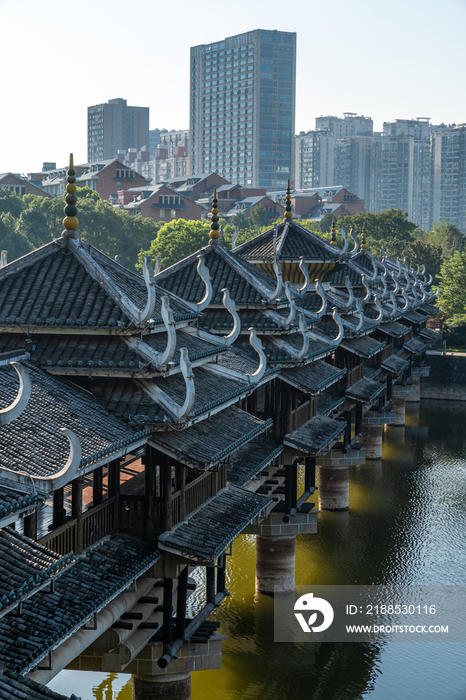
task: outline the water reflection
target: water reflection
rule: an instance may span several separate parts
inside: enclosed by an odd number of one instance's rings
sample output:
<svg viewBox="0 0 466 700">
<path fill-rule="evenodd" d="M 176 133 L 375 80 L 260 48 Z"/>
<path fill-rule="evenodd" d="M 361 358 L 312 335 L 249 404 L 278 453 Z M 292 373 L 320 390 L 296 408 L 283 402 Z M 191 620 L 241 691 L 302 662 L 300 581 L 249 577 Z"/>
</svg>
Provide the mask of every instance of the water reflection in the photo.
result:
<svg viewBox="0 0 466 700">
<path fill-rule="evenodd" d="M 384 432 L 383 460 L 354 467 L 350 473 L 350 510 L 342 513 L 323 512 L 319 514 L 318 534 L 297 537 L 296 584 L 385 584 L 394 583 L 465 584 L 466 560 L 466 405 L 424 401 L 408 411 L 407 428 L 389 428 Z M 215 614 L 221 625 L 220 632 L 228 636 L 223 648 L 223 668 L 217 671 L 193 673 L 192 694 L 194 700 L 277 700 L 281 698 L 301 700 L 386 700 L 396 698 L 415 700 L 459 700 L 466 697 L 465 644 L 387 644 L 382 647 L 369 644 L 278 644 L 273 642 L 273 600 L 254 592 L 255 542 L 253 537 L 241 536 L 234 543 L 233 556 L 229 561 L 227 586 L 232 594 Z M 131 699 L 131 690 L 127 676 L 109 676 L 98 681 L 95 674 L 63 672 L 51 685 L 54 689 L 82 694 L 83 700 Z M 83 677 L 95 689 L 89 694 L 75 689 L 83 687 Z M 190 600 L 193 611 L 199 604 L 199 593 Z M 56 685 L 67 676 L 67 684 Z"/>
</svg>

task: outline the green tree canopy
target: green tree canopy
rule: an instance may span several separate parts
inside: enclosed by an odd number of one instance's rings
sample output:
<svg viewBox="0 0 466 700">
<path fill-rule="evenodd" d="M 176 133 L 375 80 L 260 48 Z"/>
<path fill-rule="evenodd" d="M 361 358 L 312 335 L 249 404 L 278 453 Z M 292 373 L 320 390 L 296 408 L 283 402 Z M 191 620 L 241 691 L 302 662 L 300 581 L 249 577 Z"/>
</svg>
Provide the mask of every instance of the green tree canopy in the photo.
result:
<svg viewBox="0 0 466 700">
<path fill-rule="evenodd" d="M 161 255 L 162 268 L 168 267 L 193 253 L 197 250 L 209 244 L 210 221 L 186 221 L 182 219 L 177 219 L 163 225 L 158 232 L 157 236 L 150 244 L 149 248 L 139 253 L 139 262 L 136 267 L 142 271 L 143 255 L 150 255 L 154 266 L 158 255 Z"/>
<path fill-rule="evenodd" d="M 236 226 L 241 230 L 248 228 L 250 225 L 250 223 L 248 219 L 244 214 L 242 211 L 240 211 L 232 217 L 231 218 L 232 223 L 236 228 Z"/>
<path fill-rule="evenodd" d="M 442 263 L 440 274 L 440 294 L 438 299 L 440 310 L 448 316 L 459 314 L 466 315 L 466 253 L 461 253 L 456 251 L 452 257 Z"/>
<path fill-rule="evenodd" d="M 248 224 L 250 225 L 257 226 L 261 227 L 267 225 L 268 221 L 267 213 L 265 209 L 262 205 L 258 205 L 252 209 L 249 217 Z"/>
<path fill-rule="evenodd" d="M 8 254 L 8 263 L 30 252 L 34 248 L 33 246 L 24 235 L 16 230 L 16 221 L 11 213 L 0 213 L 0 250 L 6 250 Z"/>
<path fill-rule="evenodd" d="M 442 258 L 446 259 L 452 255 L 455 251 L 462 252 L 465 246 L 465 235 L 453 224 L 443 221 L 434 222 L 432 230 L 423 232 L 425 239 L 433 245 L 440 246 L 442 253 Z"/>
<path fill-rule="evenodd" d="M 403 213 L 401 209 L 391 209 L 378 213 L 360 213 L 355 215 L 340 217 L 336 223 L 337 230 L 343 224 L 348 232 L 352 226 L 359 239 L 365 222 L 367 251 L 375 255 L 379 256 L 381 247 L 388 248 L 391 257 L 403 256 L 405 249 L 416 239 L 417 225 L 407 220 L 407 212 Z"/>
<path fill-rule="evenodd" d="M 438 245 L 429 242 L 423 237 L 414 241 L 407 246 L 404 252 L 404 254 L 412 267 L 417 264 L 426 266 L 426 273 L 431 274 L 434 279 L 439 274 L 442 262 L 442 248 Z"/>
<path fill-rule="evenodd" d="M 21 197 L 7 187 L 0 187 L 0 213 L 10 213 L 15 219 L 18 218 L 23 208 L 23 201 Z"/>
</svg>

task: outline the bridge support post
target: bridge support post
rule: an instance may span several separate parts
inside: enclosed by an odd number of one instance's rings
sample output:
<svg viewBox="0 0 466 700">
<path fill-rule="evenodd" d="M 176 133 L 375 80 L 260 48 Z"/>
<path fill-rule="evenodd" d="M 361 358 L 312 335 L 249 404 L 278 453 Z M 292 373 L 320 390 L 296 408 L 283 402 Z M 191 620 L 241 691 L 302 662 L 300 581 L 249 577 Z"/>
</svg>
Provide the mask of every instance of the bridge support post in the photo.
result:
<svg viewBox="0 0 466 700">
<path fill-rule="evenodd" d="M 411 380 L 413 388 L 413 391 L 407 394 L 405 401 L 408 403 L 419 403 L 421 396 L 420 387 L 421 379 L 413 377 Z"/>
<path fill-rule="evenodd" d="M 396 427 L 405 425 L 405 397 L 398 396 L 393 399 L 393 407 L 395 411 L 395 421 L 393 425 Z"/>
<path fill-rule="evenodd" d="M 325 466 L 319 466 L 319 508 L 325 510 L 340 511 L 349 509 L 349 466 L 343 466 L 331 467 Z"/>
<path fill-rule="evenodd" d="M 133 700 L 190 700 L 191 696 L 191 673 L 175 673 L 171 674 L 152 676 L 132 675 L 132 696 Z"/>
<path fill-rule="evenodd" d="M 273 594 L 276 587 L 280 592 L 293 591 L 295 587 L 295 535 L 287 536 L 270 536 L 256 535 L 256 590 L 261 593 Z"/>
<path fill-rule="evenodd" d="M 365 456 L 367 460 L 379 460 L 382 456 L 382 447 L 383 425 L 368 425 L 367 423 L 363 423 L 363 434 L 361 440 L 365 449 Z"/>
</svg>

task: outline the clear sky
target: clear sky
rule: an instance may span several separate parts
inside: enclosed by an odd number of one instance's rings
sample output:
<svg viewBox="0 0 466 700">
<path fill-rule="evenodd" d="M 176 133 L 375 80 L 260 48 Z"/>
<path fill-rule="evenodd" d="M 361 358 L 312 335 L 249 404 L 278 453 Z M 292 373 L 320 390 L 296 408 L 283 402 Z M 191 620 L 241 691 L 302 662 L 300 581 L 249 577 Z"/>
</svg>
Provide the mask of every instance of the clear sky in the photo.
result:
<svg viewBox="0 0 466 700">
<path fill-rule="evenodd" d="M 151 128 L 187 128 L 189 124 L 189 47 L 257 28 L 297 31 L 297 132 L 314 128 L 316 116 L 331 114 L 341 116 L 346 111 L 372 116 L 376 129 L 381 129 L 383 121 L 399 118 L 431 117 L 434 123 L 466 123 L 465 58 L 466 0 L 284 0 L 236 0 L 232 3 L 180 0 L 162 2 L 155 0 L 83 0 L 67 3 L 60 0 L 0 0 L 1 56 L 0 171 L 27 172 L 40 170 L 43 161 L 56 161 L 62 167 L 73 150 L 76 163 L 87 161 L 87 106 L 118 97 L 126 98 L 129 105 L 150 106 Z"/>
</svg>

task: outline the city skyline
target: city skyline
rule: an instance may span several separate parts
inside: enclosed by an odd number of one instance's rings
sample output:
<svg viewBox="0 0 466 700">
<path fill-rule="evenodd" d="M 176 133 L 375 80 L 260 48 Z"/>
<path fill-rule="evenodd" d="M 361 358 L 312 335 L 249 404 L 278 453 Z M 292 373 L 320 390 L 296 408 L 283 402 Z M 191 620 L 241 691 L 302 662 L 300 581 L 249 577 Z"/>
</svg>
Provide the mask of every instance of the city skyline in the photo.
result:
<svg viewBox="0 0 466 700">
<path fill-rule="evenodd" d="M 150 107 L 151 128 L 182 129 L 189 125 L 189 47 L 220 40 L 225 36 L 255 29 L 297 31 L 297 82 L 296 133 L 313 129 L 316 116 L 332 114 L 339 117 L 347 110 L 373 118 L 375 130 L 381 130 L 382 122 L 401 118 L 430 117 L 434 123 L 466 123 L 466 96 L 458 89 L 465 50 L 462 43 L 462 28 L 466 13 L 466 4 L 459 0 L 447 0 L 442 4 L 415 0 L 407 6 L 396 0 L 387 8 L 364 0 L 356 0 L 351 5 L 335 0 L 332 14 L 321 18 L 318 3 L 293 2 L 287 5 L 271 0 L 265 21 L 261 4 L 254 6 L 239 0 L 234 15 L 225 8 L 217 7 L 213 21 L 204 21 L 211 17 L 212 7 L 203 1 L 193 4 L 180 0 L 175 17 L 164 18 L 147 0 L 136 0 L 131 6 L 134 16 L 144 16 L 143 27 L 157 33 L 157 42 L 138 25 L 121 21 L 129 9 L 122 0 L 114 1 L 112 12 L 83 0 L 79 13 L 65 19 L 58 1 L 49 0 L 45 8 L 30 1 L 0 0 L 0 19 L 5 30 L 2 51 L 5 66 L 2 95 L 4 108 L 0 114 L 2 149 L 0 171 L 22 172 L 39 170 L 43 161 L 54 161 L 64 165 L 71 150 L 79 163 L 87 160 L 86 107 L 121 96 L 131 104 Z M 160 77 L 152 81 L 151 73 Z"/>
</svg>

